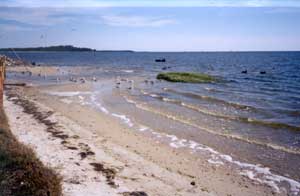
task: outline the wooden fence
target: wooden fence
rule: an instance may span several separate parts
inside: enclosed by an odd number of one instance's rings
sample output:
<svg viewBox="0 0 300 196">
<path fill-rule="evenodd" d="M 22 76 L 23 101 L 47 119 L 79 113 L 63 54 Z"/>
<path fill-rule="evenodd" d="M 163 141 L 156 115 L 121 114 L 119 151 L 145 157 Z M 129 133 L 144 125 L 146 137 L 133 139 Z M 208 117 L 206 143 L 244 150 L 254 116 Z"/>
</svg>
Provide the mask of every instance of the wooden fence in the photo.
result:
<svg viewBox="0 0 300 196">
<path fill-rule="evenodd" d="M 0 110 L 3 106 L 3 94 L 4 88 L 5 72 L 5 57 L 0 57 Z"/>
</svg>

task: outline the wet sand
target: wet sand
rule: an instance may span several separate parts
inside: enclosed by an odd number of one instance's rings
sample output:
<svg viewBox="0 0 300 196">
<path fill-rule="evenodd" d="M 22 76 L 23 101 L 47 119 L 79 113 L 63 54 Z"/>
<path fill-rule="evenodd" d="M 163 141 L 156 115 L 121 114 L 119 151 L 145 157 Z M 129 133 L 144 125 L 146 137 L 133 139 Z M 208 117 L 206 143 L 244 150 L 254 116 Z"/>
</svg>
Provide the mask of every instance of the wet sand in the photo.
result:
<svg viewBox="0 0 300 196">
<path fill-rule="evenodd" d="M 177 150 L 131 130 L 116 119 L 101 113 L 91 108 L 74 103 L 66 104 L 56 97 L 43 93 L 46 88 L 60 90 L 78 90 L 82 91 L 88 88 L 88 84 L 78 85 L 70 84 L 39 88 L 31 87 L 14 89 L 7 92 L 8 97 L 5 101 L 5 107 L 13 133 L 23 142 L 31 146 L 44 163 L 56 169 L 63 177 L 63 187 L 65 195 L 120 195 L 134 191 L 142 191 L 150 195 L 240 195 L 241 191 L 245 195 L 269 195 L 273 194 L 284 195 L 284 192 L 277 193 L 268 186 L 258 184 L 224 166 L 215 166 L 208 163 L 206 159 L 196 156 L 185 150 Z M 37 111 L 28 110 L 28 104 L 33 104 Z M 40 115 L 44 115 L 41 119 Z"/>
<path fill-rule="evenodd" d="M 83 83 L 66 82 L 67 78 L 64 83 L 59 81 L 52 81 L 52 85 L 39 85 L 38 80 L 28 87 L 13 87 L 6 91 L 5 108 L 13 132 L 19 140 L 32 147 L 43 162 L 57 170 L 63 178 L 63 189 L 65 195 L 127 195 L 131 192 L 140 191 L 140 195 L 146 194 L 151 195 L 242 195 L 289 195 L 284 188 L 277 190 L 270 185 L 253 180 L 247 175 L 243 175 L 231 165 L 211 164 L 206 157 L 197 155 L 185 148 L 173 148 L 167 143 L 160 142 L 155 138 L 134 130 L 118 119 L 82 102 L 84 97 L 78 100 L 72 100 L 72 95 L 66 99 L 48 92 L 57 92 L 68 93 L 80 92 L 87 93 L 91 91 L 94 83 L 87 81 Z M 86 68 L 76 67 L 76 69 L 51 67 L 34 67 L 30 66 L 25 68 L 10 67 L 8 71 L 22 75 L 25 70 L 30 70 L 35 75 L 43 74 L 53 77 L 61 76 L 67 73 L 80 74 Z M 110 81 L 98 79 L 97 85 L 112 89 L 117 87 Z M 88 69 L 92 74 L 94 69 Z M 30 80 L 29 76 L 26 81 Z"/>
</svg>

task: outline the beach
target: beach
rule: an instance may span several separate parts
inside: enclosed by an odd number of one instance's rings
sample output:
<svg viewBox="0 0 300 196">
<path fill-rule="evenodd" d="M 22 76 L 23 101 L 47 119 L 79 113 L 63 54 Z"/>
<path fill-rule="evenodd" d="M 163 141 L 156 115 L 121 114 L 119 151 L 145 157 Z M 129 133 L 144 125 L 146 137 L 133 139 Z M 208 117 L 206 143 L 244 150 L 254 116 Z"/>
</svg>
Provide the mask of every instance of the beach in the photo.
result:
<svg viewBox="0 0 300 196">
<path fill-rule="evenodd" d="M 12 131 L 20 141 L 28 145 L 34 149 L 41 160 L 46 164 L 56 169 L 63 177 L 63 190 L 65 195 L 116 195 L 134 191 L 143 191 L 149 195 L 222 195 L 226 194 L 237 195 L 242 191 L 244 195 L 251 195 L 255 194 L 268 195 L 272 193 L 272 189 L 254 183 L 248 179 L 232 173 L 227 169 L 210 165 L 206 161 L 192 156 L 184 151 L 177 151 L 138 134 L 123 126 L 116 120 L 99 114 L 92 110 L 75 104 L 69 105 L 42 94 L 37 89 L 36 88 L 14 89 L 18 96 L 9 96 L 5 101 L 5 109 L 7 113 Z M 15 104 L 19 96 L 33 102 L 42 113 L 53 112 L 47 119 L 57 123 L 58 130 L 68 138 L 54 136 L 47 132 L 47 125 L 39 122 L 31 115 L 24 113 L 22 104 Z M 105 168 L 114 171 L 113 186 L 107 180 L 103 171 L 97 172 L 90 163 L 103 164 Z M 87 150 L 94 152 L 84 158 L 79 154 Z"/>
<path fill-rule="evenodd" d="M 146 77 L 135 74 L 136 70 L 124 69 L 110 77 L 111 72 L 91 66 L 44 66 L 8 67 L 8 83 L 19 82 L 26 82 L 27 86 L 23 87 L 7 86 L 4 106 L 12 132 L 19 140 L 33 149 L 44 164 L 51 167 L 63 177 L 62 186 L 64 195 L 242 195 L 299 195 L 300 185 L 298 181 L 298 172 L 294 172 L 294 176 L 286 176 L 269 169 L 267 159 L 264 165 L 251 161 L 252 155 L 250 151 L 263 152 L 267 155 L 275 153 L 291 157 L 296 162 L 299 157 L 297 149 L 288 148 L 278 149 L 278 145 L 273 144 L 268 147 L 259 140 L 252 140 L 244 141 L 244 138 L 219 132 L 215 132 L 208 119 L 206 123 L 199 121 L 185 120 L 184 116 L 176 116 L 172 115 L 178 105 L 173 99 L 159 96 L 166 96 L 153 92 L 155 88 L 160 89 L 164 82 L 156 80 L 152 77 Z M 142 92 L 144 96 L 154 100 L 152 105 L 141 102 L 138 92 Z M 198 129 L 201 125 L 202 132 L 193 133 L 190 127 Z M 168 104 L 173 104 L 168 111 L 163 110 Z M 163 104 L 157 105 L 156 100 L 164 100 Z M 242 152 L 245 157 L 238 157 Z M 293 168 L 298 165 L 289 165 Z"/>
</svg>

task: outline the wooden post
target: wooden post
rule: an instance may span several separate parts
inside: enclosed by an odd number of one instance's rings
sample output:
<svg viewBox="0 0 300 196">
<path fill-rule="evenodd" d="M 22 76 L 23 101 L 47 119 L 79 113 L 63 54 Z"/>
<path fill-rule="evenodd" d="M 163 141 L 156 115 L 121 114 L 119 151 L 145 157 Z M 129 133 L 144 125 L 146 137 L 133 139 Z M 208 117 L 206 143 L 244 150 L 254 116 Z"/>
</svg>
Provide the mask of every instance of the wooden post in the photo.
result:
<svg viewBox="0 0 300 196">
<path fill-rule="evenodd" d="M 0 109 L 4 108 L 3 107 L 3 94 L 4 88 L 5 72 L 5 57 L 1 57 L 0 60 Z"/>
</svg>

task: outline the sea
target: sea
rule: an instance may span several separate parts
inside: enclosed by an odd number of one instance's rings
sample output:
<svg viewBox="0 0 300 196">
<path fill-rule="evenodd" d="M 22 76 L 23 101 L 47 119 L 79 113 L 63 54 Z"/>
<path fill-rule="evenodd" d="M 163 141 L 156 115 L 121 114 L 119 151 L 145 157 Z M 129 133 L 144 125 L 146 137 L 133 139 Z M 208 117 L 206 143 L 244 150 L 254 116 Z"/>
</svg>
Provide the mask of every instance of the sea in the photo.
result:
<svg viewBox="0 0 300 196">
<path fill-rule="evenodd" d="M 121 120 L 131 128 L 139 131 L 162 142 L 168 141 L 169 146 L 177 149 L 187 148 L 199 156 L 207 156 L 207 161 L 218 166 L 226 164 L 230 164 L 237 168 L 237 172 L 250 178 L 255 181 L 269 185 L 279 192 L 283 188 L 295 195 L 299 194 L 300 188 L 300 52 L 110 52 L 1 52 L 9 57 L 18 58 L 44 66 L 44 65 L 94 67 L 93 76 L 111 79 L 122 84 L 111 90 L 99 85 L 94 85 L 92 95 L 86 100 L 89 104 L 103 112 Z M 162 72 L 198 72 L 208 74 L 218 78 L 217 82 L 196 84 L 188 83 L 174 83 L 156 80 L 156 75 Z M 81 76 L 90 77 L 91 73 L 82 72 Z M 163 59 L 167 62 L 156 62 L 155 59 Z"/>
</svg>

